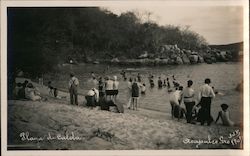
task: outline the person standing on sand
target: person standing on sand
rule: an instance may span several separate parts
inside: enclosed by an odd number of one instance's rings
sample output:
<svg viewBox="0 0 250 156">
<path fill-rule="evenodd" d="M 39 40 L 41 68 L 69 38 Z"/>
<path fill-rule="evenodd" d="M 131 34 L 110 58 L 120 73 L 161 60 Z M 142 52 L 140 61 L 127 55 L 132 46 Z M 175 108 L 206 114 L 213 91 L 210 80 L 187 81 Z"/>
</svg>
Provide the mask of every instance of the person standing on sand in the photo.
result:
<svg viewBox="0 0 250 156">
<path fill-rule="evenodd" d="M 130 78 L 128 82 L 128 98 L 129 100 L 127 104 L 127 108 L 130 109 L 131 105 L 132 98 L 131 94 L 132 96 L 132 78 Z"/>
<path fill-rule="evenodd" d="M 107 99 L 109 95 L 110 99 L 111 100 L 112 100 L 113 92 L 113 81 L 109 78 L 111 77 L 107 77 L 107 79 L 105 83 L 105 89 L 106 99 Z"/>
<path fill-rule="evenodd" d="M 183 91 L 183 95 L 182 93 L 183 98 L 182 98 L 184 102 L 186 109 L 186 117 L 187 123 L 191 123 L 192 115 L 192 111 L 195 104 L 194 97 L 195 93 L 194 95 L 194 90 L 190 87 L 193 85 L 193 81 L 192 80 L 188 80 L 187 82 L 187 86 Z"/>
<path fill-rule="evenodd" d="M 133 84 L 132 85 L 132 108 L 133 110 L 137 110 L 138 109 L 138 105 L 139 93 L 139 86 L 135 77 Z"/>
<path fill-rule="evenodd" d="M 73 73 L 70 74 L 69 87 L 70 98 L 70 102 L 72 105 L 76 104 L 74 105 L 78 105 L 78 99 L 77 95 L 78 97 L 78 92 L 79 80 L 75 77 Z"/>
<path fill-rule="evenodd" d="M 119 81 L 117 80 L 117 76 L 114 76 L 113 84 L 114 98 L 114 102 L 116 102 L 117 98 L 119 85 Z"/>
<path fill-rule="evenodd" d="M 200 101 L 201 109 L 200 111 L 202 112 L 201 115 L 202 113 L 201 120 L 201 125 L 205 125 L 204 124 L 206 121 L 208 126 L 209 126 L 213 120 L 211 116 L 211 106 L 212 98 L 216 97 L 215 96 L 215 94 L 212 88 L 209 84 L 211 83 L 211 80 L 208 78 L 205 79 L 205 83 L 200 89 L 199 96 L 198 96 Z"/>
</svg>

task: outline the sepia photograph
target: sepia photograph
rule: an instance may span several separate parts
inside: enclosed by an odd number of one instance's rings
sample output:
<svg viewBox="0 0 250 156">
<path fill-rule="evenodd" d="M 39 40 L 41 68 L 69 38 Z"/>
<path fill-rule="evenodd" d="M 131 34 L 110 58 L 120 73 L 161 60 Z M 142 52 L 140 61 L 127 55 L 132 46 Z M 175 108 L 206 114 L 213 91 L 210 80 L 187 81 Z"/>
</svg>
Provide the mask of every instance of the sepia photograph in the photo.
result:
<svg viewBox="0 0 250 156">
<path fill-rule="evenodd" d="M 245 144 L 249 145 L 248 137 L 244 123 L 249 123 L 249 118 L 245 118 L 247 109 L 243 103 L 250 103 L 244 100 L 245 90 L 243 85 L 250 85 L 244 78 L 245 71 L 250 69 L 244 65 L 244 58 L 249 52 L 245 47 L 249 42 L 244 39 L 244 0 L 231 3 L 224 1 L 218 4 L 211 0 L 203 3 L 196 1 L 192 3 L 172 3 L 175 1 L 108 1 L 104 2 L 96 1 L 69 5 L 59 1 L 55 4 L 45 3 L 32 5 L 28 3 L 13 5 L 6 5 L 0 9 L 4 15 L 5 26 L 0 29 L 6 28 L 6 48 L 1 53 L 1 62 L 5 59 L 1 66 L 1 96 L 1 112 L 2 132 L 1 139 L 5 144 L 6 153 L 18 151 L 48 151 L 52 150 L 65 151 L 131 151 L 145 151 L 149 150 L 166 152 L 170 150 L 202 150 L 215 151 L 232 150 L 241 151 L 245 150 Z"/>
</svg>

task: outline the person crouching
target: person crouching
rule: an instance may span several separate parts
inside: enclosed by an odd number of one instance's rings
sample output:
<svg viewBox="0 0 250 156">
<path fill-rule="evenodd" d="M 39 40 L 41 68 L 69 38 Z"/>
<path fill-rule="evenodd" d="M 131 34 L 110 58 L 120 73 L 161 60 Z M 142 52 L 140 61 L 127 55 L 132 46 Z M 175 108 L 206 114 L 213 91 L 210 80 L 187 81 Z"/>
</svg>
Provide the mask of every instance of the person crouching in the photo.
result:
<svg viewBox="0 0 250 156">
<path fill-rule="evenodd" d="M 99 100 L 99 91 L 97 89 L 93 88 L 92 89 L 88 91 L 87 96 L 86 94 L 85 98 L 87 102 L 86 106 L 91 107 L 95 107 L 97 104 Z"/>
</svg>

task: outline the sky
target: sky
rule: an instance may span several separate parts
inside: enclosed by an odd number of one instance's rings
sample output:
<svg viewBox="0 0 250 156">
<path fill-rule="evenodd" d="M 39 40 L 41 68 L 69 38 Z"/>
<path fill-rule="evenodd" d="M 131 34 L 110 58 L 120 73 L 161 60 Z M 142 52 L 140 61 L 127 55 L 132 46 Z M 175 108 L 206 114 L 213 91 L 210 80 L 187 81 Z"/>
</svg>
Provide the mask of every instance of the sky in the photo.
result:
<svg viewBox="0 0 250 156">
<path fill-rule="evenodd" d="M 225 44 L 239 42 L 243 41 L 243 6 L 222 6 L 224 5 L 216 6 L 203 6 L 194 6 L 190 5 L 186 6 L 168 6 L 163 4 L 163 5 L 142 6 L 138 5 L 136 6 L 132 5 L 122 6 L 117 6 L 105 7 L 109 10 L 114 13 L 119 15 L 123 12 L 131 11 L 135 11 L 139 13 L 143 19 L 147 20 L 149 19 L 156 22 L 160 25 L 174 25 L 184 27 L 188 26 L 190 30 L 197 32 L 205 38 L 209 44 Z"/>
</svg>

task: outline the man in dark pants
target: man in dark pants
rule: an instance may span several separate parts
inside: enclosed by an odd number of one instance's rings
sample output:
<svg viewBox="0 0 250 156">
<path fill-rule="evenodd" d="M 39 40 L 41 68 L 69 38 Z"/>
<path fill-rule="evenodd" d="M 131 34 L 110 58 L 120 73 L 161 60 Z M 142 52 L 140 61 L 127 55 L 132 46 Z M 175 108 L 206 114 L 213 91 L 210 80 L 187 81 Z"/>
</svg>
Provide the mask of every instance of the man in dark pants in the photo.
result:
<svg viewBox="0 0 250 156">
<path fill-rule="evenodd" d="M 184 102 L 186 109 L 186 117 L 187 123 L 191 123 L 192 114 L 192 110 L 195 104 L 194 97 L 194 90 L 190 87 L 193 85 L 193 81 L 192 80 L 188 80 L 187 82 L 187 86 L 183 91 L 183 95 L 182 93 L 183 98 L 182 98 Z"/>
<path fill-rule="evenodd" d="M 70 103 L 73 104 L 78 105 L 78 101 L 77 94 L 79 93 L 77 93 L 79 82 L 77 78 L 75 77 L 73 73 L 70 74 L 69 87 L 70 99 Z"/>
<path fill-rule="evenodd" d="M 215 94 L 211 86 L 208 85 L 212 82 L 211 81 L 208 77 L 206 80 L 205 78 L 205 85 L 201 86 L 200 92 L 199 95 L 200 103 L 201 107 L 201 111 L 200 109 L 202 115 L 201 118 L 201 125 L 204 125 L 205 122 L 207 122 L 207 125 L 210 125 L 213 120 L 211 116 L 211 102 L 213 97 L 214 99 L 215 95 Z"/>
</svg>

